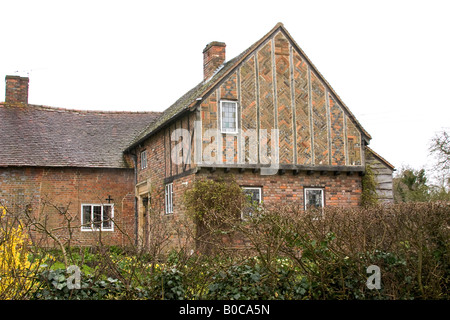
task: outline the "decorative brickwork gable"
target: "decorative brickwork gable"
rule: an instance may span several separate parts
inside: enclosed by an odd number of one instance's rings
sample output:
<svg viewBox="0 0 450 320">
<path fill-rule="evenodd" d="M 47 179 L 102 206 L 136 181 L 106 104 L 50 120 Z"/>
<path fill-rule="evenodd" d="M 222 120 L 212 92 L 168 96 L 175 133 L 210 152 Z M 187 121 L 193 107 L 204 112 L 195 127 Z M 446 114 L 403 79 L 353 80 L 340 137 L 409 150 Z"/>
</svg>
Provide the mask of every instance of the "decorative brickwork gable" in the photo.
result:
<svg viewBox="0 0 450 320">
<path fill-rule="evenodd" d="M 325 87 L 315 74 L 313 72 L 311 76 L 312 114 L 313 123 L 314 159 L 314 165 L 329 165 L 329 150 L 327 124 L 327 117 L 326 98 Z"/>
<path fill-rule="evenodd" d="M 258 122 L 257 118 L 258 116 L 256 88 L 255 69 L 255 57 L 252 56 L 251 58 L 244 62 L 240 70 L 240 82 L 241 102 L 240 100 L 241 108 L 241 127 L 243 131 L 258 130 Z M 258 153 L 250 153 L 250 144 L 251 142 L 249 137 L 243 138 L 243 147 L 245 151 L 241 153 L 240 162 L 243 163 L 257 163 L 257 159 Z"/>
<path fill-rule="evenodd" d="M 329 95 L 330 115 L 331 141 L 334 141 L 331 145 L 331 156 L 332 154 L 331 163 L 333 165 L 346 165 L 345 156 L 345 145 L 344 114 L 343 110 L 331 95 Z"/>
<path fill-rule="evenodd" d="M 310 120 L 311 118 L 309 104 L 309 80 L 308 82 L 309 69 L 307 64 L 296 51 L 293 51 L 292 60 L 293 58 L 293 78 L 294 96 L 296 127 L 296 145 L 297 153 L 296 163 L 300 165 L 312 165 L 312 158 L 311 125 Z"/>
<path fill-rule="evenodd" d="M 362 148 L 361 135 L 359 131 L 351 120 L 346 116 L 347 139 L 348 156 L 348 160 L 347 165 L 362 165 Z"/>
<path fill-rule="evenodd" d="M 225 81 L 223 83 L 220 87 L 220 99 L 227 100 L 236 100 L 238 99 L 237 90 L 237 75 L 236 73 L 232 73 L 229 78 Z"/>
<path fill-rule="evenodd" d="M 275 47 L 274 38 L 277 34 L 282 33 L 289 43 L 290 59 L 302 60 L 301 68 L 307 68 L 308 85 L 311 86 L 310 75 L 313 72 L 323 83 L 327 92 L 333 95 L 338 101 L 348 117 L 355 125 L 361 133 L 365 141 L 369 141 L 371 137 L 360 124 L 348 108 L 339 98 L 332 88 L 319 72 L 280 22 L 272 30 L 242 53 L 236 57 L 223 63 L 220 68 L 210 78 L 205 79 L 189 91 L 163 112 L 163 113 L 156 121 L 151 124 L 135 138 L 127 149 L 130 150 L 166 125 L 169 122 L 188 111 L 192 111 L 204 104 L 204 100 L 216 90 L 233 73 L 243 65 L 247 59 L 254 57 L 256 66 L 255 73 L 256 84 L 259 89 L 256 93 L 257 97 L 257 108 L 261 109 L 261 104 L 270 103 L 270 98 L 272 98 L 272 108 L 275 108 L 273 78 L 275 62 L 273 56 L 275 53 L 271 46 Z M 297 62 L 295 63 L 296 69 L 294 73 L 299 71 Z M 242 94 L 242 88 L 237 88 L 237 92 Z M 280 47 L 280 52 L 284 52 L 287 50 Z M 304 100 L 305 93 L 299 93 Z M 301 76 L 303 79 L 304 75 L 302 72 Z M 263 122 L 268 119 L 262 119 Z M 273 116 L 275 119 L 275 112 Z"/>
<path fill-rule="evenodd" d="M 293 114 L 291 88 L 291 78 L 290 74 L 291 70 L 290 61 L 289 43 L 285 36 L 281 33 L 279 33 L 274 37 L 275 49 L 276 89 L 276 105 L 278 106 L 276 115 L 277 123 L 277 127 L 280 131 L 279 135 L 280 163 L 293 164 L 294 160 L 293 156 L 295 151 L 293 149 L 295 144 L 293 140 Z"/>
<path fill-rule="evenodd" d="M 221 117 L 220 112 L 220 103 L 224 100 L 236 100 L 238 104 L 238 123 L 241 130 L 234 136 L 223 134 L 219 137 L 220 141 L 214 146 L 215 138 L 203 139 L 202 152 L 221 147 L 223 156 L 216 162 L 220 164 L 249 164 L 264 165 L 277 160 L 282 168 L 310 169 L 327 167 L 346 171 L 345 167 L 354 166 L 364 172 L 364 154 L 362 150 L 363 144 L 369 141 L 370 137 L 356 121 L 327 83 L 308 60 L 281 26 L 265 37 L 263 42 L 246 51 L 247 58 L 235 66 L 218 84 L 216 88 L 201 98 L 200 106 L 203 134 L 208 130 L 220 128 Z M 252 130 L 258 131 L 256 154 L 250 141 L 248 132 Z M 278 139 L 271 136 L 274 129 L 278 131 Z M 277 142 L 277 150 L 271 150 L 275 142 Z"/>
</svg>

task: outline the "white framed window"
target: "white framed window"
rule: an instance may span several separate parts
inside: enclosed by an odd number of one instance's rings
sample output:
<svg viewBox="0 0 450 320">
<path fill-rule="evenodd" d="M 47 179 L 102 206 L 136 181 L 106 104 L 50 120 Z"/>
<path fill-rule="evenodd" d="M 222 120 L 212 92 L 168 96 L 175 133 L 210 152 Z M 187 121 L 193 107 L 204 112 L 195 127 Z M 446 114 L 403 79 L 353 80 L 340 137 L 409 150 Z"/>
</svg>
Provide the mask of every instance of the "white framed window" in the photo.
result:
<svg viewBox="0 0 450 320">
<path fill-rule="evenodd" d="M 112 219 L 114 218 L 114 204 L 81 204 L 81 223 L 82 221 L 81 230 L 84 231 L 113 231 L 113 223 Z"/>
<path fill-rule="evenodd" d="M 248 205 L 244 207 L 241 213 L 241 218 L 244 219 L 251 217 L 255 214 L 258 208 L 262 201 L 262 188 L 260 187 L 242 187 L 243 193 L 247 196 L 248 200 Z"/>
<path fill-rule="evenodd" d="M 313 208 L 320 209 L 324 207 L 324 189 L 322 188 L 304 188 L 304 206 L 305 210 L 311 209 Z"/>
<path fill-rule="evenodd" d="M 140 156 L 140 166 L 141 170 L 147 168 L 147 152 L 148 151 L 145 150 L 141 151 Z"/>
<path fill-rule="evenodd" d="M 165 185 L 165 212 L 166 214 L 170 214 L 173 213 L 173 183 L 170 183 Z"/>
<path fill-rule="evenodd" d="M 220 101 L 220 108 L 221 130 L 222 133 L 229 133 L 236 134 L 238 131 L 238 111 L 237 102 L 229 101 Z"/>
</svg>

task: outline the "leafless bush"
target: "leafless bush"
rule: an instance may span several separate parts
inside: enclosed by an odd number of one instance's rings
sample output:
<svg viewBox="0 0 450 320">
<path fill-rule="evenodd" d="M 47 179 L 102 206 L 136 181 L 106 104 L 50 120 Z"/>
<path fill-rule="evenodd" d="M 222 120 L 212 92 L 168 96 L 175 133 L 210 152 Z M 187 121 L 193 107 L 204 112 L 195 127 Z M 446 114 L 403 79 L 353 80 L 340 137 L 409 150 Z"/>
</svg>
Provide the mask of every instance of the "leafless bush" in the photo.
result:
<svg viewBox="0 0 450 320">
<path fill-rule="evenodd" d="M 326 297 L 326 292 L 339 293 L 339 297 L 344 297 L 355 286 L 363 293 L 368 291 L 364 282 L 367 278 L 366 268 L 371 265 L 378 265 L 381 269 L 383 288 L 383 296 L 395 299 L 411 297 L 430 298 L 441 298 L 447 291 L 450 274 L 450 253 L 449 249 L 450 229 L 450 205 L 446 203 L 411 203 L 391 206 L 382 205 L 369 208 L 325 208 L 321 211 L 304 211 L 297 207 L 286 207 L 275 210 L 265 210 L 263 215 L 240 227 L 240 231 L 245 235 L 256 252 L 266 261 L 268 266 L 278 256 L 286 256 L 294 260 L 309 277 L 310 281 L 318 284 L 318 288 Z"/>
</svg>

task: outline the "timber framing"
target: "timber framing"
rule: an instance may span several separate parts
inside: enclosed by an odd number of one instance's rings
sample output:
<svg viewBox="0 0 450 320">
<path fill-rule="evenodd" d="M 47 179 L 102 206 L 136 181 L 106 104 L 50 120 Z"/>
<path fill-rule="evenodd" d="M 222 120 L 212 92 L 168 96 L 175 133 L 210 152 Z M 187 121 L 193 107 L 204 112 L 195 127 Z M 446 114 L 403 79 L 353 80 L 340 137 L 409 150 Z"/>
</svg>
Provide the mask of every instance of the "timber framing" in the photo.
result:
<svg viewBox="0 0 450 320">
<path fill-rule="evenodd" d="M 297 165 L 292 165 L 280 164 L 277 168 L 278 172 L 282 174 L 286 173 L 288 171 L 292 171 L 292 175 L 297 175 L 300 171 L 305 171 L 309 174 L 313 174 L 315 172 L 319 172 L 326 173 L 331 172 L 335 175 L 339 175 L 342 173 L 360 173 L 365 172 L 365 166 L 319 166 Z M 196 167 L 195 173 L 198 173 L 204 169 L 214 173 L 218 169 L 223 169 L 226 174 L 232 169 L 238 169 L 238 171 L 243 172 L 246 170 L 252 171 L 253 173 L 257 173 L 262 168 L 272 168 L 268 165 L 254 164 L 203 164 Z"/>
</svg>

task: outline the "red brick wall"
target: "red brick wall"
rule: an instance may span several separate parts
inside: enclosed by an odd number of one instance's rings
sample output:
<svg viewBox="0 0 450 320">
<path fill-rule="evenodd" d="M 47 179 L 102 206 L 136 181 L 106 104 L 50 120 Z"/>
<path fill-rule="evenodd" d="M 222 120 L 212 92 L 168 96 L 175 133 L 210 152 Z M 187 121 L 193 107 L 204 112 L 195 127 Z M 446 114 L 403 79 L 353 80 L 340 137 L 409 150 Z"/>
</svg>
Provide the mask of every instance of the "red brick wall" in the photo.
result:
<svg viewBox="0 0 450 320">
<path fill-rule="evenodd" d="M 164 212 L 164 179 L 170 177 L 182 175 L 189 171 L 195 166 L 193 162 L 193 153 L 185 147 L 182 154 L 180 147 L 180 156 L 184 157 L 183 163 L 178 164 L 173 161 L 172 154 L 176 147 L 181 145 L 181 142 L 171 141 L 171 137 L 174 131 L 178 129 L 183 129 L 188 130 L 193 136 L 194 128 L 195 113 L 192 113 L 172 123 L 173 124 L 168 127 L 160 131 L 145 141 L 143 145 L 136 149 L 138 172 L 138 184 L 148 180 L 151 185 L 151 192 L 153 209 L 159 212 Z M 147 168 L 141 171 L 140 154 L 145 149 L 147 153 Z M 193 149 L 194 140 L 187 142 L 192 151 Z M 190 158 L 190 163 L 187 163 L 188 158 Z"/>
<path fill-rule="evenodd" d="M 5 101 L 6 103 L 10 103 L 14 104 L 18 103 L 27 104 L 28 102 L 28 91 L 29 79 L 28 77 L 12 76 L 6 76 Z"/>
<path fill-rule="evenodd" d="M 150 139 L 146 140 L 143 146 L 137 149 L 138 161 L 137 165 L 138 167 L 138 177 L 137 182 L 138 184 L 147 180 L 151 183 L 151 203 L 154 210 L 161 212 L 164 208 L 163 199 L 164 201 L 164 189 L 163 180 L 165 176 L 165 170 L 168 160 L 165 156 L 164 139 L 164 131 L 161 131 Z M 141 171 L 140 152 L 146 149 L 147 155 L 147 168 L 142 170 Z"/>
<path fill-rule="evenodd" d="M 204 80 L 205 80 L 211 77 L 219 66 L 224 62 L 226 57 L 225 50 L 226 46 L 225 43 L 217 42 L 212 42 L 206 46 L 203 51 L 204 59 L 203 65 L 204 71 Z"/>
<path fill-rule="evenodd" d="M 304 187 L 319 187 L 324 189 L 324 200 L 326 206 L 359 206 L 362 188 L 360 176 L 356 173 L 349 175 L 345 172 L 337 175 L 332 171 L 324 172 L 314 171 L 311 175 L 304 171 L 299 171 L 297 175 L 293 175 L 293 170 L 286 170 L 284 175 L 262 175 L 258 172 L 254 173 L 250 168 L 241 173 L 236 169 L 231 169 L 229 173 L 225 173 L 223 169 L 217 168 L 213 174 L 207 168 L 203 168 L 198 174 L 194 173 L 195 164 L 186 166 L 177 165 L 171 160 L 172 151 L 176 143 L 170 140 L 172 132 L 178 128 L 185 128 L 189 125 L 191 129 L 195 114 L 193 113 L 188 117 L 184 117 L 156 134 L 149 139 L 140 147 L 135 150 L 138 157 L 138 184 L 147 183 L 150 196 L 152 213 L 159 215 L 165 223 L 164 232 L 169 232 L 171 245 L 180 245 L 180 241 L 184 243 L 188 236 L 182 233 L 192 227 L 186 221 L 183 199 L 184 191 L 198 179 L 214 179 L 220 177 L 234 176 L 240 186 L 255 186 L 262 187 L 263 201 L 268 206 L 276 206 L 297 204 L 303 208 L 304 204 Z M 165 215 L 165 184 L 173 182 L 173 204 L 174 214 Z M 146 149 L 148 165 L 146 169 L 141 170 L 139 153 Z M 202 118 L 204 124 L 206 118 Z"/>
<path fill-rule="evenodd" d="M 141 198 L 149 196 L 150 200 L 149 208 L 151 213 L 149 220 L 152 236 L 160 239 L 150 239 L 150 243 L 154 243 L 166 237 L 170 237 L 163 245 L 165 250 L 175 246 L 179 248 L 185 246 L 185 242 L 188 238 L 187 233 L 192 226 L 187 225 L 185 217 L 182 213 L 184 212 L 183 197 L 184 190 L 192 183 L 195 177 L 190 170 L 192 167 L 188 163 L 186 166 L 177 164 L 172 161 L 171 153 L 177 143 L 170 140 L 174 130 L 182 128 L 193 132 L 193 123 L 195 114 L 191 114 L 189 117 L 185 117 L 177 121 L 170 126 L 160 131 L 149 139 L 147 139 L 143 145 L 136 149 L 138 160 L 137 164 L 138 168 L 138 194 L 139 215 L 142 215 L 142 209 Z M 173 201 L 174 214 L 165 214 L 165 184 L 173 181 L 173 190 L 174 194 Z M 147 169 L 141 169 L 140 154 L 145 149 L 147 153 Z M 140 234 L 142 238 L 144 225 L 139 225 Z M 143 186 L 144 193 L 140 194 L 141 189 L 139 186 Z M 145 239 L 140 239 L 140 243 L 145 243 Z M 140 217 L 140 223 L 146 220 Z"/>
<path fill-rule="evenodd" d="M 185 215 L 184 196 L 186 189 L 192 186 L 196 177 L 194 174 L 190 174 L 173 180 L 173 214 L 165 215 L 166 224 L 170 227 L 170 240 L 168 248 L 175 246 L 179 248 L 185 248 L 189 250 L 193 248 L 193 245 L 189 241 L 194 233 L 194 225 L 187 215 Z"/>
<path fill-rule="evenodd" d="M 326 173 L 322 175 L 318 172 L 308 175 L 306 171 L 302 171 L 297 175 L 293 175 L 291 171 L 286 171 L 286 174 L 280 175 L 263 175 L 247 170 L 243 173 L 239 173 L 236 169 L 232 169 L 229 173 L 225 173 L 219 169 L 215 172 L 211 173 L 205 169 L 196 175 L 196 179 L 214 179 L 218 177 L 226 177 L 233 175 L 237 183 L 242 186 L 249 186 L 262 187 L 262 195 L 265 206 L 274 207 L 286 205 L 300 204 L 302 208 L 304 205 L 304 187 L 316 187 L 325 188 L 324 196 L 325 206 L 339 206 L 343 207 L 359 205 L 362 187 L 361 182 L 361 177 L 356 174 L 350 176 L 343 174 L 336 176 L 331 172 Z"/>
<path fill-rule="evenodd" d="M 350 207 L 359 205 L 362 187 L 361 178 L 357 173 L 350 176 L 343 174 L 336 176 L 331 172 L 323 174 L 316 172 L 310 175 L 305 171 L 300 172 L 296 175 L 292 175 L 292 171 L 282 175 L 263 176 L 258 173 L 253 173 L 250 169 L 240 174 L 237 169 L 232 169 L 228 174 L 218 169 L 213 174 L 206 169 L 195 175 L 195 179 L 216 179 L 220 177 L 225 179 L 234 177 L 235 181 L 242 187 L 262 187 L 262 201 L 266 207 L 276 209 L 285 206 L 295 206 L 302 209 L 304 208 L 304 189 L 308 187 L 324 188 L 324 200 L 325 206 L 329 206 Z M 216 244 L 234 247 L 244 247 L 250 245 L 249 240 L 244 237 L 239 232 L 230 236 L 225 234 Z"/>
<path fill-rule="evenodd" d="M 361 178 L 358 174 L 349 175 L 343 174 L 335 176 L 333 172 L 322 174 L 318 172 L 309 175 L 305 170 L 295 175 L 290 171 L 283 175 L 264 176 L 249 170 L 239 173 L 238 169 L 232 169 L 226 174 L 222 169 L 218 169 L 213 173 L 206 169 L 202 169 L 199 173 L 187 175 L 173 180 L 173 203 L 174 213 L 169 215 L 162 214 L 164 222 L 170 237 L 166 248 L 176 247 L 189 249 L 196 249 L 194 243 L 188 241 L 195 233 L 195 229 L 192 223 L 186 215 L 183 200 L 184 192 L 197 180 L 204 179 L 233 178 L 241 187 L 262 187 L 262 199 L 266 207 L 275 209 L 284 206 L 298 205 L 299 208 L 304 208 L 304 188 L 309 187 L 323 188 L 325 206 L 331 206 L 350 207 L 359 205 L 362 187 Z M 224 245 L 237 246 L 245 245 L 244 239 L 236 233 L 231 238 L 224 236 L 222 240 Z"/>
<path fill-rule="evenodd" d="M 116 224 L 113 231 L 101 231 L 101 241 L 105 244 L 128 245 L 130 240 L 134 242 L 134 174 L 132 169 L 56 168 L 30 168 L 0 168 L 0 200 L 7 209 L 15 212 L 22 213 L 26 210 L 27 206 L 31 209 L 31 213 L 57 235 L 65 244 L 69 238 L 68 228 L 59 228 L 67 225 L 64 215 L 59 212 L 67 209 L 67 215 L 72 218 L 71 224 L 73 233 L 71 239 L 71 245 L 95 245 L 99 240 L 100 232 L 82 231 L 80 227 L 81 219 L 81 204 L 107 204 L 106 198 L 110 195 L 113 200 L 114 208 L 114 220 Z M 47 239 L 41 239 L 38 234 L 33 233 L 34 239 L 39 240 L 41 245 L 50 245 L 53 243 Z M 129 234 L 129 238 L 123 232 Z"/>
</svg>

